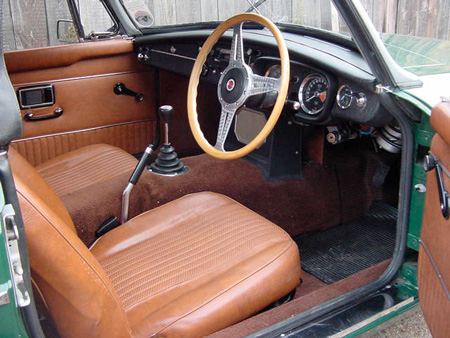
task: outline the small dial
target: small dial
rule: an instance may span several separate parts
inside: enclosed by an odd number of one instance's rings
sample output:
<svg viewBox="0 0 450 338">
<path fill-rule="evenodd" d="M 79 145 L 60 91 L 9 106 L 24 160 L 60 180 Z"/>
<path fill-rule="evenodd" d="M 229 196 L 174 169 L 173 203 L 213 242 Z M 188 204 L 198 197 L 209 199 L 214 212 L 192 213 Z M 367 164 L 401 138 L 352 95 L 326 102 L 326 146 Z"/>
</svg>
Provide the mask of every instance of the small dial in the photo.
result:
<svg viewBox="0 0 450 338">
<path fill-rule="evenodd" d="M 342 85 L 339 89 L 337 95 L 337 104 L 340 108 L 344 110 L 349 108 L 353 102 L 354 94 L 350 86 L 346 85 Z"/>
<path fill-rule="evenodd" d="M 299 91 L 299 99 L 301 106 L 305 113 L 312 115 L 315 115 L 319 113 L 323 110 L 326 100 L 329 86 L 327 81 L 325 77 L 319 74 L 313 74 L 306 77 L 302 82 Z"/>
<path fill-rule="evenodd" d="M 278 78 L 282 77 L 281 76 L 281 66 L 277 64 L 275 64 L 268 68 L 265 73 L 265 77 Z"/>
</svg>

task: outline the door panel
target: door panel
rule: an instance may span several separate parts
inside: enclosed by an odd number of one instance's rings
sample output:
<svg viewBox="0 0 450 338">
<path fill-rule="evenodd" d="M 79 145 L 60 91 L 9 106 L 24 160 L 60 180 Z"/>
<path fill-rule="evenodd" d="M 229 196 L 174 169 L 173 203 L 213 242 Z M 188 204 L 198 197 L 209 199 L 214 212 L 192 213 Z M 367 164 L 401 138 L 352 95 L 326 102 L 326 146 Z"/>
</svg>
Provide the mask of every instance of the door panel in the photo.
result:
<svg viewBox="0 0 450 338">
<path fill-rule="evenodd" d="M 434 337 L 447 337 L 450 330 L 450 242 L 450 220 L 445 218 L 441 211 L 436 168 L 428 172 L 426 198 L 419 253 L 419 298 L 425 318 Z M 450 188 L 450 103 L 441 103 L 432 111 L 431 124 L 437 133 L 432 142 L 430 153 L 438 159 L 441 166 L 444 185 L 449 192 Z"/>
<path fill-rule="evenodd" d="M 35 166 L 61 154 L 89 144 L 105 143 L 117 146 L 131 153 L 140 153 L 153 138 L 156 125 L 155 108 L 155 77 L 153 69 L 140 65 L 137 60 L 130 41 L 124 40 L 112 40 L 13 52 L 6 54 L 6 60 L 12 83 L 15 89 L 46 84 L 54 85 L 55 103 L 51 106 L 21 110 L 22 116 L 30 112 L 35 116 L 52 115 L 56 108 L 61 108 L 65 111 L 62 116 L 53 119 L 38 121 L 23 120 L 24 131 L 21 139 L 13 141 L 13 146 Z M 138 102 L 134 97 L 114 94 L 113 90 L 115 83 L 124 83 L 129 89 L 144 94 L 144 101 Z"/>
</svg>

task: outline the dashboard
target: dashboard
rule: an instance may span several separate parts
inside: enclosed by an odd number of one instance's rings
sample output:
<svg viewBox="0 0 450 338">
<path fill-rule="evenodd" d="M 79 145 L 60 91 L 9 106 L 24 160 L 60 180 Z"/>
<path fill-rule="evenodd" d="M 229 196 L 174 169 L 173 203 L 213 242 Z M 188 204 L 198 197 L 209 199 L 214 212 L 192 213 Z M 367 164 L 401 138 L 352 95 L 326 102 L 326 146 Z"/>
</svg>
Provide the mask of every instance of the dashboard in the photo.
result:
<svg viewBox="0 0 450 338">
<path fill-rule="evenodd" d="M 377 83 L 365 61 L 358 52 L 339 45 L 305 36 L 287 33 L 283 33 L 290 55 L 290 81 L 288 95 L 283 113 L 296 123 L 304 125 L 317 125 L 330 126 L 344 123 L 349 121 L 373 127 L 380 127 L 390 123 L 392 119 L 384 110 L 378 101 L 375 89 Z M 135 38 L 135 48 L 139 60 L 147 64 L 189 76 L 199 50 L 211 31 L 200 31 L 169 33 Z M 280 76 L 280 64 L 276 42 L 266 30 L 253 30 L 244 32 L 244 44 L 245 60 L 255 74 L 275 78 Z M 221 73 L 227 67 L 230 56 L 230 45 L 231 35 L 225 34 L 211 52 L 204 65 L 201 80 L 214 85 L 218 84 Z M 269 113 L 276 99 L 276 92 L 251 97 L 246 103 L 247 107 Z"/>
</svg>

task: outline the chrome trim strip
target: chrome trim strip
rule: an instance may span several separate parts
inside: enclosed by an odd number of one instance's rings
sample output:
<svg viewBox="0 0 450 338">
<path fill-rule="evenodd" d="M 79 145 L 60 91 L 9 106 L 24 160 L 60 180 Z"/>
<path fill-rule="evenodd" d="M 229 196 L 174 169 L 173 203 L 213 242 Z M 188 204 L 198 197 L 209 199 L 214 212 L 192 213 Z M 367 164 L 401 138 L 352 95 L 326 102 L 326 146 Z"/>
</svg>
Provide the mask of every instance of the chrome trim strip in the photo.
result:
<svg viewBox="0 0 450 338">
<path fill-rule="evenodd" d="M 14 87 L 23 86 L 31 86 L 52 83 L 66 82 L 69 81 L 80 80 L 93 78 L 106 77 L 113 76 L 130 74 L 137 73 L 153 72 L 152 68 L 147 70 L 137 71 L 129 71 L 113 73 L 99 74 L 91 75 L 76 77 L 60 79 L 49 80 L 32 82 L 22 83 L 13 84 Z"/>
<path fill-rule="evenodd" d="M 155 118 L 150 118 L 152 119 L 147 119 L 135 121 L 127 122 L 120 123 L 103 126 L 83 129 L 72 131 L 50 134 L 38 136 L 26 138 L 14 140 L 10 143 L 16 143 L 24 141 L 39 139 L 49 137 L 59 136 L 85 132 L 114 127 L 131 124 L 138 123 L 154 121 L 158 120 Z"/>
<path fill-rule="evenodd" d="M 24 88 L 18 88 L 17 93 L 19 101 L 19 105 L 21 110 L 27 109 L 31 109 L 48 106 L 54 105 L 55 101 L 54 88 L 52 84 L 44 84 L 42 85 Z M 35 104 L 24 104 L 23 99 L 24 99 L 24 95 L 23 94 L 28 92 L 35 91 L 41 91 L 46 89 L 49 89 L 51 93 L 51 100 Z"/>
<path fill-rule="evenodd" d="M 329 337 L 330 338 L 338 338 L 345 337 L 374 322 L 381 318 L 386 316 L 414 302 L 415 298 L 411 297 L 385 310 L 381 311 L 375 315 L 364 320 L 344 330 Z"/>
<path fill-rule="evenodd" d="M 121 222 L 122 224 L 128 221 L 129 209 L 129 201 L 130 195 L 135 185 L 129 182 L 124 190 L 122 194 L 122 198 L 121 215 Z"/>
<path fill-rule="evenodd" d="M 446 285 L 440 272 L 426 245 L 425 244 L 421 239 L 419 239 L 419 243 L 423 248 L 426 254 L 432 265 L 433 269 L 436 274 L 443 289 L 445 293 L 448 300 L 450 301 L 450 292 Z"/>
<path fill-rule="evenodd" d="M 196 59 L 191 57 L 186 56 L 177 54 L 175 54 L 168 52 L 152 49 L 149 51 L 165 55 L 173 56 L 185 59 L 196 62 Z"/>
</svg>

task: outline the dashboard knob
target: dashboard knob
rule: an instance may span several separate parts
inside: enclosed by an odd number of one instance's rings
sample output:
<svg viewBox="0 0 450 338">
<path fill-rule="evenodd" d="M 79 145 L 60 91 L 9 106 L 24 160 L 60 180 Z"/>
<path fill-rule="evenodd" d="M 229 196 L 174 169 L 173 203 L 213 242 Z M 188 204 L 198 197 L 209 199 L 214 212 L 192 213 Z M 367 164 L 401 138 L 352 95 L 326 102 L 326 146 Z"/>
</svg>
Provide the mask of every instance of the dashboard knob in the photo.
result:
<svg viewBox="0 0 450 338">
<path fill-rule="evenodd" d="M 361 93 L 358 93 L 356 99 L 356 104 L 358 108 L 364 108 L 366 105 L 367 100 L 365 94 Z"/>
<path fill-rule="evenodd" d="M 341 137 L 339 133 L 335 131 L 334 131 L 327 134 L 326 138 L 329 143 L 334 145 L 335 144 L 339 143 L 341 141 Z"/>
<path fill-rule="evenodd" d="M 285 102 L 285 106 L 293 110 L 298 111 L 300 108 L 301 107 L 300 102 L 292 100 L 286 100 Z"/>
</svg>

